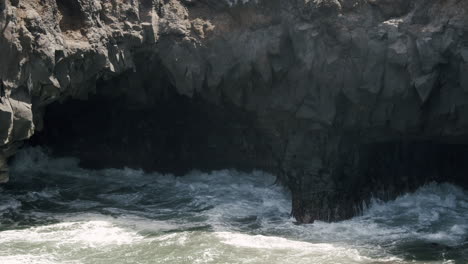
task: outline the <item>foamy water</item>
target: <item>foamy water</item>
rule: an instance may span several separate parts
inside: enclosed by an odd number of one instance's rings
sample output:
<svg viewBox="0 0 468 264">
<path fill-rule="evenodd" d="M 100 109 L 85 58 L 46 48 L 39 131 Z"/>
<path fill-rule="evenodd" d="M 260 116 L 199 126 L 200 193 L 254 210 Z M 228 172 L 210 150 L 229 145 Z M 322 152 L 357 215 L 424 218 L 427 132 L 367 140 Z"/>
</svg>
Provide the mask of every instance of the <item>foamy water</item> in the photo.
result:
<svg viewBox="0 0 468 264">
<path fill-rule="evenodd" d="M 276 178 L 263 172 L 244 173 L 228 170 L 209 173 L 193 172 L 181 178 L 129 169 L 92 171 L 79 168 L 75 159 L 52 159 L 39 148 L 31 148 L 21 152 L 13 163 L 11 182 L 0 188 L 0 263 L 249 263 L 344 263 L 373 263 L 468 263 L 468 192 L 450 184 L 430 184 L 390 202 L 373 201 L 363 215 L 350 220 L 337 223 L 318 222 L 310 225 L 296 225 L 290 215 L 290 198 L 288 192 L 273 184 Z"/>
</svg>

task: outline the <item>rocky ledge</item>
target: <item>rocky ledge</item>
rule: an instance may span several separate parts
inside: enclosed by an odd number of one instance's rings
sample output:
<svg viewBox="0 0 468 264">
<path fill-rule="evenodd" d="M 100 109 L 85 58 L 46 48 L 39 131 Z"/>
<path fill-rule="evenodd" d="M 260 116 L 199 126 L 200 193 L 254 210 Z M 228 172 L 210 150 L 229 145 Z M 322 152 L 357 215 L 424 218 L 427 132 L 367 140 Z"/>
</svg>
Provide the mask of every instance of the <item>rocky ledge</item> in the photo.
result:
<svg viewBox="0 0 468 264">
<path fill-rule="evenodd" d="M 88 167 L 125 166 L 180 173 L 190 169 L 211 169 L 231 167 L 247 170 L 257 168 L 273 172 L 293 193 L 293 214 L 299 222 L 343 220 L 359 213 L 371 197 L 390 199 L 430 181 L 446 181 L 468 186 L 468 25 L 468 2 L 457 0 L 270 0 L 260 1 L 181 0 L 0 0 L 0 182 L 8 179 L 7 159 L 15 154 L 23 141 L 46 145 L 58 153 L 78 156 Z"/>
</svg>

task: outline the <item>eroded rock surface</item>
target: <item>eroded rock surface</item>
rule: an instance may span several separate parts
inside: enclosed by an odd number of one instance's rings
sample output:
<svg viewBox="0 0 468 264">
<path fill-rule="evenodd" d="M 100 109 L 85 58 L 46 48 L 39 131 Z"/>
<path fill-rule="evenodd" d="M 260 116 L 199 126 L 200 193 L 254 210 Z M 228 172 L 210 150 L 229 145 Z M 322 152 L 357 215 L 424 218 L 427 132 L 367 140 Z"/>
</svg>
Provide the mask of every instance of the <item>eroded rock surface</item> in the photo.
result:
<svg viewBox="0 0 468 264">
<path fill-rule="evenodd" d="M 293 215 L 301 222 L 346 219 L 362 210 L 362 202 L 372 196 L 390 198 L 432 180 L 467 184 L 466 176 L 460 176 L 468 170 L 459 157 L 466 155 L 464 147 L 468 141 L 468 2 L 456 0 L 437 1 L 429 0 L 300 0 L 278 1 L 148 0 L 19 0 L 0 0 L 0 146 L 0 182 L 7 178 L 7 169 L 4 161 L 13 154 L 18 142 L 31 137 L 34 131 L 54 130 L 43 125 L 46 105 L 69 98 L 85 99 L 92 95 L 126 98 L 117 102 L 129 108 L 152 109 L 168 91 L 219 107 L 244 112 L 255 121 L 249 126 L 256 133 L 246 133 L 245 147 L 230 156 L 242 155 L 244 148 L 257 155 L 247 167 L 256 165 L 279 175 L 279 179 L 293 191 Z M 259 138 L 266 142 L 270 154 L 257 150 Z M 138 129 L 127 136 L 138 140 Z M 102 106 L 108 109 L 113 104 L 107 103 Z"/>
</svg>

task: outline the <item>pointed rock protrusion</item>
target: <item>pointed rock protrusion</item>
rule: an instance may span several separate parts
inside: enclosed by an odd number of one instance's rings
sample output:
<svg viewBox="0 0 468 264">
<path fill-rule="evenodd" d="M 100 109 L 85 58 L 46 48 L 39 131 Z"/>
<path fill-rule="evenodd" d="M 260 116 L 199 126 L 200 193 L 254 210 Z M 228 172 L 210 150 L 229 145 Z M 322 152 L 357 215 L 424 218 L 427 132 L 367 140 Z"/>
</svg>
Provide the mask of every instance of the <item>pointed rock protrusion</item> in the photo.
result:
<svg viewBox="0 0 468 264">
<path fill-rule="evenodd" d="M 414 85 L 421 100 L 423 104 L 424 103 L 428 100 L 432 91 L 435 86 L 436 81 L 438 77 L 436 73 L 432 73 L 416 78 L 414 81 Z"/>
</svg>

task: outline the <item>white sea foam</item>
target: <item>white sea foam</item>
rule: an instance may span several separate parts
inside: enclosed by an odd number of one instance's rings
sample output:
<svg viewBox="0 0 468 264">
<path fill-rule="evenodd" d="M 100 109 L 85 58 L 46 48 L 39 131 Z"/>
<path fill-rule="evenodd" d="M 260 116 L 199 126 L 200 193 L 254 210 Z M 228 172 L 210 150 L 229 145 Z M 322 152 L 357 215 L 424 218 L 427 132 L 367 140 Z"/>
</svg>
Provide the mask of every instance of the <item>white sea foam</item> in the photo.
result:
<svg viewBox="0 0 468 264">
<path fill-rule="evenodd" d="M 28 254 L 21 254 L 17 255 L 5 256 L 0 256 L 0 260 L 2 264 L 59 264 L 61 263 L 48 256 L 39 256 Z M 67 263 L 72 264 L 72 261 Z M 80 263 L 78 262 L 73 262 L 76 263 Z"/>
<path fill-rule="evenodd" d="M 17 230 L 10 230 L 1 232 L 0 240 L 0 244 L 20 244 L 24 243 L 41 244 L 48 244 L 54 247 L 58 247 L 69 244 L 78 245 L 82 247 L 94 247 L 116 245 L 130 244 L 137 240 L 142 239 L 142 237 L 134 232 L 114 225 L 110 222 L 104 221 L 86 221 L 84 222 L 65 222 L 49 225 Z"/>
<path fill-rule="evenodd" d="M 257 0 L 224 0 L 231 6 L 233 6 L 241 4 L 246 4 L 250 2 L 258 3 L 257 2 L 259 1 Z"/>
</svg>

